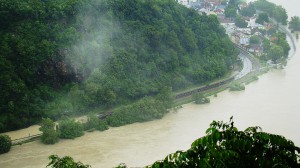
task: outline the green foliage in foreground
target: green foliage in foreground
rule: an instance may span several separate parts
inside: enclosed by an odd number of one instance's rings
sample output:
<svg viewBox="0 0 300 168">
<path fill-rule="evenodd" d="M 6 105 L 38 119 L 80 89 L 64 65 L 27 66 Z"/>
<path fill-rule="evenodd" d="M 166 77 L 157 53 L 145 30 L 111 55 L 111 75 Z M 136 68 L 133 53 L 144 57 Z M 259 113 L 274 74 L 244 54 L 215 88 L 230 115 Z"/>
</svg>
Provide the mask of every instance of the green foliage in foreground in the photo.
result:
<svg viewBox="0 0 300 168">
<path fill-rule="evenodd" d="M 81 123 L 74 121 L 76 120 L 70 119 L 64 119 L 60 121 L 59 124 L 60 138 L 67 139 L 73 139 L 80 136 L 84 135 L 83 129 L 83 125 Z"/>
<path fill-rule="evenodd" d="M 194 100 L 196 104 L 203 104 L 210 103 L 210 99 L 206 97 L 201 93 L 197 93 L 193 95 L 193 100 Z"/>
<path fill-rule="evenodd" d="M 47 118 L 46 119 L 42 119 L 42 123 L 40 128 L 38 129 L 41 131 L 42 131 L 41 141 L 45 144 L 56 144 L 54 143 L 58 142 L 58 138 L 59 134 L 58 133 L 55 129 L 55 124 L 51 119 Z"/>
<path fill-rule="evenodd" d="M 7 135 L 0 135 L 0 154 L 6 153 L 9 152 L 10 149 L 12 145 L 11 138 Z"/>
<path fill-rule="evenodd" d="M 219 122 L 213 121 L 210 125 L 206 132 L 207 135 L 198 139 L 192 143 L 191 148 L 186 151 L 178 151 L 175 153 L 168 155 L 164 160 L 155 162 L 154 164 L 148 167 L 158 168 L 173 167 L 300 167 L 299 157 L 300 148 L 295 146 L 293 142 L 281 136 L 262 132 L 260 127 L 250 127 L 243 131 L 238 131 L 238 129 L 234 127 L 234 123 L 232 118 L 229 123 Z"/>
<path fill-rule="evenodd" d="M 72 157 L 66 156 L 61 158 L 56 155 L 52 155 L 50 156 L 49 157 L 50 162 L 47 166 L 47 167 L 51 166 L 51 168 L 89 168 L 92 166 L 88 165 L 85 165 L 80 162 L 75 162 Z"/>
</svg>

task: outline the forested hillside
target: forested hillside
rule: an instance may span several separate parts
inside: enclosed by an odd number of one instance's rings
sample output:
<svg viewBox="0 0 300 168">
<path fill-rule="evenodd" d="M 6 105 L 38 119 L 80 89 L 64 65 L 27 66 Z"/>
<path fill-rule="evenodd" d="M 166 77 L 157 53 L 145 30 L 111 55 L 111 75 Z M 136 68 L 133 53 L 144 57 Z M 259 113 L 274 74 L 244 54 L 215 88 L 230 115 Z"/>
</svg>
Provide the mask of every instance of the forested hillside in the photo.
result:
<svg viewBox="0 0 300 168">
<path fill-rule="evenodd" d="M 43 117 L 48 117 L 56 119 L 64 115 L 85 113 L 95 108 L 105 108 L 127 103 L 148 96 L 156 95 L 166 87 L 172 87 L 173 91 L 186 87 L 192 84 L 200 84 L 218 78 L 229 72 L 235 61 L 237 54 L 232 44 L 215 16 L 200 15 L 195 11 L 186 8 L 173 0 L 53 0 L 49 1 L 41 0 L 0 0 L 0 96 L 0 132 L 28 126 L 39 121 Z"/>
</svg>

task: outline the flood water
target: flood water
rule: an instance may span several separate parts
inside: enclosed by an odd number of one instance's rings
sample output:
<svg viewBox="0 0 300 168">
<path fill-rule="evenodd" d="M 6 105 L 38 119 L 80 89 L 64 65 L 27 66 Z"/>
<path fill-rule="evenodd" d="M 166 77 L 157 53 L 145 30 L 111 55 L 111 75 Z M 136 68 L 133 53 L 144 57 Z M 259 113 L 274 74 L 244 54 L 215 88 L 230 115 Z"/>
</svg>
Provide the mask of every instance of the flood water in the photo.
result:
<svg viewBox="0 0 300 168">
<path fill-rule="evenodd" d="M 300 146 L 300 134 L 299 130 L 300 116 L 300 103 L 299 99 L 300 93 L 300 43 L 297 41 L 296 45 L 298 49 L 292 58 L 290 59 L 286 68 L 282 70 L 275 70 L 259 77 L 259 80 L 246 86 L 246 90 L 241 92 L 233 92 L 225 91 L 221 93 L 215 98 L 211 98 L 211 103 L 204 105 L 187 104 L 176 112 L 171 112 L 162 119 L 144 123 L 138 123 L 116 128 L 112 128 L 103 132 L 96 131 L 91 133 L 87 133 L 82 137 L 72 140 L 62 140 L 58 143 L 54 145 L 44 145 L 39 142 L 33 142 L 19 146 L 14 146 L 9 153 L 0 155 L 0 168 L 22 167 L 27 168 L 38 168 L 45 167 L 48 162 L 47 157 L 52 154 L 56 154 L 60 156 L 70 155 L 77 161 L 90 164 L 93 168 L 104 167 L 111 167 L 116 166 L 120 163 L 125 163 L 129 166 L 136 167 L 148 165 L 159 159 L 163 159 L 168 154 L 180 150 L 188 149 L 193 141 L 201 136 L 205 135 L 205 131 L 213 120 L 221 120 L 228 121 L 231 116 L 234 116 L 234 120 L 237 127 L 242 130 L 250 126 L 261 126 L 264 131 L 282 135 L 295 142 L 297 146 Z M 271 1 L 282 5 L 288 10 L 289 16 L 300 15 L 300 11 L 296 8 L 300 6 L 298 0 L 289 0 L 288 2 L 280 0 L 273 0 Z M 25 135 L 37 133 L 37 125 L 25 130 L 16 131 L 9 133 L 12 139 L 23 137 Z"/>
</svg>

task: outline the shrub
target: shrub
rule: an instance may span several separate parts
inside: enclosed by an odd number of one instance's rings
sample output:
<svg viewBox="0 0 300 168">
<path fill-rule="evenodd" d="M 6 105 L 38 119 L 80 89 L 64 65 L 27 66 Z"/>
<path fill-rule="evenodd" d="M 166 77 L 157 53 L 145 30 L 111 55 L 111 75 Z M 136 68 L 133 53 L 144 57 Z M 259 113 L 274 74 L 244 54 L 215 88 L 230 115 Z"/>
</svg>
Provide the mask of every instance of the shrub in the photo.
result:
<svg viewBox="0 0 300 168">
<path fill-rule="evenodd" d="M 84 125 L 85 130 L 92 130 L 96 129 L 100 131 L 103 131 L 108 129 L 108 126 L 106 121 L 100 120 L 97 116 L 93 115 L 88 115 L 88 119 L 86 123 Z"/>
<path fill-rule="evenodd" d="M 108 129 L 108 125 L 106 121 L 103 121 L 99 120 L 99 122 L 96 128 L 96 129 L 100 131 L 104 131 Z"/>
<path fill-rule="evenodd" d="M 43 119 L 42 122 L 41 127 L 38 129 L 43 132 L 42 137 L 41 135 L 41 139 L 44 144 L 56 144 L 54 143 L 58 142 L 58 138 L 59 134 L 58 133 L 55 129 L 55 124 L 51 119 L 47 118 L 45 119 Z"/>
<path fill-rule="evenodd" d="M 7 135 L 0 135 L 0 154 L 6 153 L 10 151 L 12 145 L 11 138 Z"/>
<path fill-rule="evenodd" d="M 96 129 L 99 123 L 99 118 L 95 117 L 97 116 L 90 114 L 92 115 L 88 115 L 87 121 L 88 122 L 84 123 L 84 130 L 89 130 L 87 131 L 94 129 Z"/>
<path fill-rule="evenodd" d="M 243 84 L 237 83 L 232 83 L 229 88 L 231 92 L 232 91 L 240 91 L 245 90 L 245 86 Z"/>
<path fill-rule="evenodd" d="M 160 100 L 157 100 L 151 97 L 145 97 L 140 100 L 130 105 L 124 106 L 114 112 L 107 120 L 109 125 L 112 126 L 120 126 L 137 122 L 141 122 L 150 121 L 150 120 L 162 118 L 167 111 L 166 109 L 165 102 Z"/>
<path fill-rule="evenodd" d="M 68 119 L 64 119 L 60 121 L 59 124 L 60 138 L 67 139 L 74 139 L 74 138 L 82 136 L 84 134 L 83 129 L 83 125 L 80 123 L 75 121 L 75 120 Z"/>
<path fill-rule="evenodd" d="M 210 99 L 206 97 L 202 94 L 201 93 L 197 93 L 193 95 L 193 100 L 194 100 L 196 104 L 203 104 L 210 103 Z"/>
</svg>

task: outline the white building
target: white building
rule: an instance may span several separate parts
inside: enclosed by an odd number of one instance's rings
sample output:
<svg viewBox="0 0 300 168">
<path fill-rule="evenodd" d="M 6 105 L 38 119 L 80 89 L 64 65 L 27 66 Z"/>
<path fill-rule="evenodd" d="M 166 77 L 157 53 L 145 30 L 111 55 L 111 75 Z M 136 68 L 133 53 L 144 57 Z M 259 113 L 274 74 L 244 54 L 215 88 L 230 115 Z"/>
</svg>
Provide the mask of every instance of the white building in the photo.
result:
<svg viewBox="0 0 300 168">
<path fill-rule="evenodd" d="M 183 5 L 188 7 L 189 5 L 189 0 L 178 0 L 178 4 L 179 3 Z"/>
<path fill-rule="evenodd" d="M 177 2 L 187 7 L 190 7 L 190 3 L 193 3 L 197 1 L 198 0 L 177 0 Z"/>
</svg>

